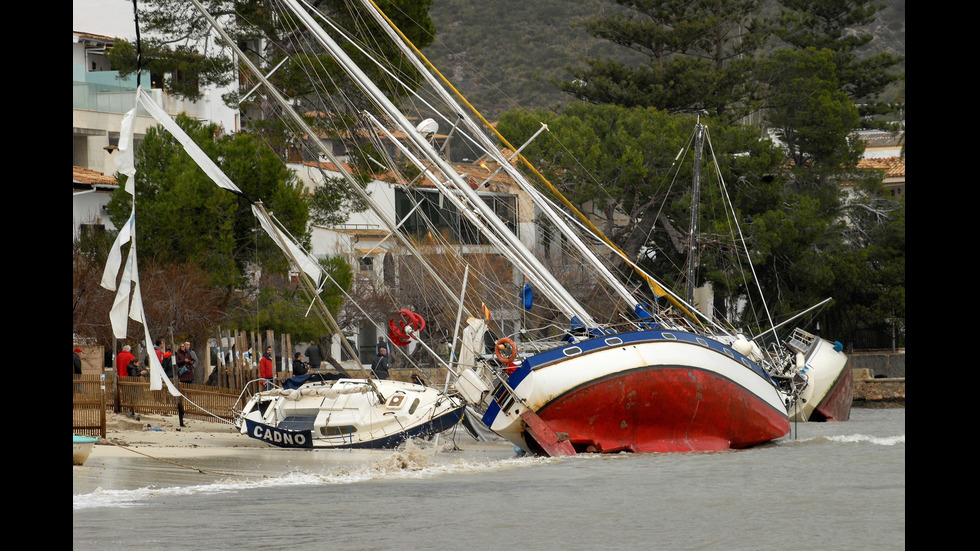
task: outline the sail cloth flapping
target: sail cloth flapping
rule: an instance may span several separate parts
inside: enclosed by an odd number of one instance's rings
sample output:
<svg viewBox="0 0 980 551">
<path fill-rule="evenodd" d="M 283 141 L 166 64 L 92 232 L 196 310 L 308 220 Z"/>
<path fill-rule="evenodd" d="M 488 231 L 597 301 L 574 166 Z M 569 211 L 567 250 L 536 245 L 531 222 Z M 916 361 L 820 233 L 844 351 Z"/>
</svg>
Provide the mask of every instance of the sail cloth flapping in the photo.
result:
<svg viewBox="0 0 980 551">
<path fill-rule="evenodd" d="M 147 326 L 139 282 L 136 241 L 135 236 L 135 169 L 133 149 L 133 125 L 136 107 L 125 115 L 120 131 L 119 151 L 116 157 L 117 169 L 128 177 L 124 190 L 132 196 L 131 204 L 132 208 L 130 217 L 120 231 L 110 251 L 102 280 L 102 286 L 109 290 L 117 291 L 110 313 L 110 320 L 115 338 L 126 338 L 128 324 L 127 317 L 143 325 L 145 346 L 148 351 L 150 386 L 150 390 L 161 390 L 165 385 L 172 396 L 179 396 L 180 392 L 165 374 L 159 359 L 153 349 L 153 342 Z M 126 243 L 130 244 L 127 260 L 121 277 L 117 286 L 116 280 L 122 257 L 121 249 Z M 140 102 L 140 90 L 137 90 L 136 103 Z"/>
<path fill-rule="evenodd" d="M 116 157 L 116 165 L 119 172 L 127 176 L 125 191 L 131 195 L 132 212 L 129 218 L 120 231 L 109 253 L 102 280 L 102 287 L 117 293 L 109 314 L 114 336 L 120 339 L 127 337 L 127 317 L 143 325 L 147 351 L 153 349 L 153 342 L 146 324 L 139 283 L 135 233 L 135 168 L 133 146 L 133 123 L 136 107 L 124 116 L 120 132 L 119 152 Z M 185 151 L 215 184 L 222 188 L 247 198 L 241 190 L 141 87 L 136 90 L 136 105 L 142 107 L 182 145 Z M 322 279 L 323 272 L 317 260 L 307 253 L 291 238 L 277 227 L 270 215 L 249 200 L 253 212 L 263 229 L 276 244 L 290 258 L 295 259 L 299 269 L 306 273 L 317 286 Z M 159 360 L 153 352 L 148 355 L 150 366 L 150 390 L 161 390 L 165 384 L 174 397 L 181 394 L 165 374 Z M 122 246 L 129 243 L 130 247 L 126 263 L 122 266 Z M 117 279 L 121 266 L 124 273 Z"/>
</svg>

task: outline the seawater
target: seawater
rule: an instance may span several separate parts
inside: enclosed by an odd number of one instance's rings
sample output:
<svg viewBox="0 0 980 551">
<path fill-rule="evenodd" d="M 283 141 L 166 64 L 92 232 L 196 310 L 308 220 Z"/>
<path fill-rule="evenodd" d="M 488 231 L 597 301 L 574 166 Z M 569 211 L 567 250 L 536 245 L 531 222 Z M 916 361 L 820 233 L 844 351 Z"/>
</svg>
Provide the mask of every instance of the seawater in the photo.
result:
<svg viewBox="0 0 980 551">
<path fill-rule="evenodd" d="M 854 409 L 850 422 L 798 424 L 791 436 L 747 450 L 708 453 L 585 455 L 568 458 L 517 457 L 507 442 L 483 443 L 457 438 L 458 451 L 422 444 L 391 451 L 320 451 L 241 449 L 231 455 L 176 460 L 199 471 L 146 458 L 106 458 L 73 471 L 73 548 L 78 549 L 340 549 L 344 550 L 483 549 L 895 549 L 905 548 L 905 408 L 901 409 Z"/>
</svg>

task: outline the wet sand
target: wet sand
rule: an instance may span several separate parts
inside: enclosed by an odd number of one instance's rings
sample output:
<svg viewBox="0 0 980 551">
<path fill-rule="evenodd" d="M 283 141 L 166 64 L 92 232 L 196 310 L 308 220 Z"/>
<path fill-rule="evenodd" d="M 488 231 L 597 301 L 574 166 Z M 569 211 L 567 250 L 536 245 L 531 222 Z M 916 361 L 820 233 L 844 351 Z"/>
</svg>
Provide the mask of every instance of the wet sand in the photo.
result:
<svg viewBox="0 0 980 551">
<path fill-rule="evenodd" d="M 504 441 L 476 442 L 461 429 L 441 435 L 438 445 L 431 441 L 413 441 L 396 450 L 305 450 L 277 448 L 240 434 L 231 424 L 185 419 L 185 427 L 179 427 L 177 416 L 140 415 L 138 420 L 124 415 L 110 414 L 107 424 L 107 437 L 97 444 L 85 465 L 73 467 L 73 495 L 90 494 L 96 491 L 131 490 L 205 484 L 228 480 L 253 480 L 284 476 L 293 473 L 349 473 L 382 470 L 410 471 L 460 461 L 479 461 L 514 458 L 514 446 Z"/>
</svg>

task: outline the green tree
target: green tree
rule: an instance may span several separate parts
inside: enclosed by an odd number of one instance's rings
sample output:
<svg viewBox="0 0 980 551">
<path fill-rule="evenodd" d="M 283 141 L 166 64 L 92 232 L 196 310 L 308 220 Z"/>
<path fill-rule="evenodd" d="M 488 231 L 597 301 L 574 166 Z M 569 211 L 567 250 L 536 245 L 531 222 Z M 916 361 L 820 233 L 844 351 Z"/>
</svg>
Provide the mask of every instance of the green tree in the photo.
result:
<svg viewBox="0 0 980 551">
<path fill-rule="evenodd" d="M 830 213 L 838 214 L 840 206 L 837 182 L 845 175 L 852 175 L 863 151 L 863 143 L 853 138 L 852 133 L 860 127 L 859 113 L 852 100 L 840 90 L 832 51 L 809 48 L 804 50 L 782 50 L 775 52 L 760 74 L 765 74 L 770 95 L 767 102 L 770 106 L 766 113 L 767 119 L 781 141 L 792 164 L 792 182 L 797 190 L 807 192 L 820 201 L 821 208 Z"/>
<path fill-rule="evenodd" d="M 139 248 L 142 257 L 158 262 L 193 265 L 208 273 L 213 284 L 233 288 L 239 285 L 245 276 L 247 265 L 257 265 L 267 270 L 283 271 L 288 264 L 278 249 L 262 232 L 256 232 L 257 224 L 246 200 L 218 187 L 205 175 L 167 132 L 158 127 L 149 129 L 136 155 L 137 224 Z M 253 136 L 243 133 L 219 136 L 217 125 L 199 122 L 182 115 L 176 121 L 240 188 L 253 201 L 260 200 L 300 242 L 306 242 L 309 205 L 294 174 L 286 168 L 274 153 Z M 119 189 L 107 206 L 114 224 L 119 228 L 130 215 L 130 195 Z"/>
<path fill-rule="evenodd" d="M 758 21 L 759 0 L 614 0 L 624 8 L 610 15 L 597 15 L 582 24 L 593 36 L 611 41 L 647 57 L 647 62 L 633 66 L 618 61 L 598 58 L 583 59 L 586 68 L 569 68 L 574 78 L 559 84 L 561 89 L 579 99 L 593 103 L 614 103 L 625 106 L 654 107 L 672 113 L 692 113 L 704 110 L 713 115 L 735 119 L 757 108 L 753 82 L 746 77 L 754 65 L 753 53 L 768 39 L 768 32 Z"/>
<path fill-rule="evenodd" d="M 270 329 L 291 335 L 293 342 L 316 340 L 322 335 L 331 333 L 311 306 L 312 300 L 303 287 L 294 284 L 281 274 L 274 274 L 263 278 L 258 288 L 246 299 L 237 304 L 231 316 L 231 321 L 241 327 L 254 327 L 259 331 Z M 329 275 L 331 280 L 326 283 L 320 293 L 320 297 L 335 319 L 345 299 L 344 293 L 350 290 L 353 280 L 353 271 L 350 266 L 342 257 L 335 256 L 319 260 L 321 265 Z"/>
<path fill-rule="evenodd" d="M 775 34 L 784 42 L 798 49 L 824 50 L 831 52 L 837 75 L 839 89 L 860 105 L 862 115 L 878 114 L 892 111 L 895 107 L 882 104 L 878 100 L 882 92 L 890 85 L 902 78 L 896 68 L 903 58 L 885 52 L 869 55 L 861 55 L 863 50 L 874 38 L 872 34 L 860 29 L 873 21 L 876 15 L 884 6 L 874 0 L 825 0 L 818 2 L 807 0 L 778 0 L 783 7 Z"/>
</svg>

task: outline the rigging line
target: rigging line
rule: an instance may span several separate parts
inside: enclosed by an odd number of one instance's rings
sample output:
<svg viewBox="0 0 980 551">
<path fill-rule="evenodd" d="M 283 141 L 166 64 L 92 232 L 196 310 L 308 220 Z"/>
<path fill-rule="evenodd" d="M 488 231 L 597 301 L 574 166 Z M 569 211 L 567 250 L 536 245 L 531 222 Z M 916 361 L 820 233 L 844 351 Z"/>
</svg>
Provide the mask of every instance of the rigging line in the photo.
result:
<svg viewBox="0 0 980 551">
<path fill-rule="evenodd" d="M 460 136 L 470 143 L 470 145 L 485 153 L 488 153 L 481 143 L 469 134 L 458 128 L 458 126 L 451 118 L 444 115 L 440 109 L 438 109 L 425 99 L 416 91 L 402 81 L 388 68 L 383 65 L 376 56 L 372 56 L 366 51 L 360 48 L 358 41 L 343 29 L 337 26 L 324 14 L 317 10 L 304 0 L 302 0 L 305 5 L 318 15 L 336 32 L 347 39 L 377 66 L 392 78 L 408 92 L 410 97 L 414 98 L 421 102 L 427 109 L 447 123 L 455 130 L 459 131 Z"/>
<path fill-rule="evenodd" d="M 377 14 L 384 18 L 390 26 L 433 73 L 439 77 L 447 88 L 451 90 L 467 108 L 471 110 L 488 129 L 492 132 L 508 147 L 516 151 L 517 149 L 493 126 L 466 99 L 412 43 L 377 6 L 372 0 L 365 0 L 373 5 Z M 575 213 L 592 232 L 611 245 L 631 267 L 636 268 L 636 264 L 631 260 L 617 247 L 551 184 L 523 155 L 517 156 L 565 206 Z M 701 322 L 696 312 L 691 312 L 659 283 L 644 272 L 641 276 L 646 279 L 656 295 L 665 297 L 688 317 L 700 326 Z"/>
<path fill-rule="evenodd" d="M 748 256 L 749 252 L 739 221 L 734 211 L 734 206 L 729 199 L 729 204 L 731 205 L 734 222 L 743 248 Z M 758 288 L 761 302 L 774 335 L 776 335 L 773 320 L 761 288 Z M 712 158 L 721 182 L 726 197 L 728 197 L 728 191 L 723 179 L 715 156 L 712 148 Z M 759 279 L 753 263 L 750 260 L 748 263 L 757 286 L 759 285 Z M 710 137 L 709 139 L 709 149 L 710 147 Z"/>
<path fill-rule="evenodd" d="M 403 34 L 397 33 L 391 21 L 378 11 L 376 6 L 365 1 L 365 6 L 370 9 L 377 22 L 413 64 L 419 72 L 425 74 L 447 104 L 451 104 L 462 114 L 463 110 L 445 90 L 443 86 L 434 81 L 425 66 L 420 60 L 418 50 L 409 48 Z M 504 159 L 497 147 L 474 121 L 467 116 L 463 116 L 463 121 L 485 146 L 484 148 L 529 196 L 534 200 L 539 193 L 508 160 Z M 570 293 L 550 277 L 549 273 L 540 266 L 532 256 L 525 259 L 528 264 L 541 272 L 535 275 L 553 287 L 544 290 L 561 297 L 586 324 L 591 324 L 590 315 L 581 309 Z M 629 293 L 578 238 L 570 234 L 569 239 L 591 266 L 598 270 L 599 275 L 628 302 L 632 302 L 633 298 Z M 549 219 L 565 231 L 569 231 L 559 217 L 539 201 L 538 204 Z M 524 249 L 519 242 L 511 241 L 509 232 L 501 231 L 497 235 L 511 245 L 521 256 L 525 255 Z M 474 198 L 480 211 L 485 211 L 484 207 Z M 491 227 L 498 228 L 496 224 L 491 223 Z M 521 147 L 514 150 L 520 151 Z"/>
</svg>

